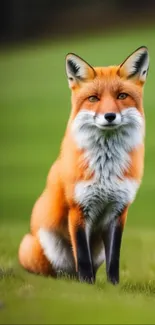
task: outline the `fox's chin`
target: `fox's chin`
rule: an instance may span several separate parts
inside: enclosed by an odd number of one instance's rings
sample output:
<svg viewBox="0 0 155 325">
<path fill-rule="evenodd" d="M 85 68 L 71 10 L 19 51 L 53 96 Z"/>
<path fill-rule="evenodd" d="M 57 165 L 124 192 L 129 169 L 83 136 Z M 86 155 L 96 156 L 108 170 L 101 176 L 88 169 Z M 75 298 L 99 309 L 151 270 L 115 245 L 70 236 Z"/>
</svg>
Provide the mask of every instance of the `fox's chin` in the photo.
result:
<svg viewBox="0 0 155 325">
<path fill-rule="evenodd" d="M 112 130 L 110 131 L 118 129 L 121 125 L 122 124 L 115 124 L 101 125 L 96 123 L 96 125 L 95 123 L 96 127 L 102 130 L 106 130 L 109 131 Z"/>
</svg>

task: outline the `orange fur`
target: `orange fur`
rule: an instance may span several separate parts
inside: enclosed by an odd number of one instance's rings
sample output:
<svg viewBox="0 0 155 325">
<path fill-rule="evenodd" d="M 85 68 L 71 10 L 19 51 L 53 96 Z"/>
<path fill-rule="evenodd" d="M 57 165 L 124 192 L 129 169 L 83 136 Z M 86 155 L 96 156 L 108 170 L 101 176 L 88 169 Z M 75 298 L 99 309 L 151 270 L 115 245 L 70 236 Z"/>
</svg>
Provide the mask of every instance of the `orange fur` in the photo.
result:
<svg viewBox="0 0 155 325">
<path fill-rule="evenodd" d="M 32 272 L 38 274 L 50 275 L 55 276 L 54 269 L 53 271 L 52 267 L 44 255 L 43 251 L 41 247 L 37 237 L 30 234 L 26 234 L 28 235 L 25 235 L 20 245 L 19 250 L 19 260 L 22 262 L 22 266 L 28 270 L 30 272 Z"/>
<path fill-rule="evenodd" d="M 78 112 L 86 107 L 87 109 L 97 113 L 107 113 L 111 111 L 116 112 L 120 112 L 128 107 L 135 106 L 144 118 L 144 114 L 142 102 L 143 89 L 142 82 L 134 79 L 127 79 L 125 70 L 119 66 L 102 67 L 94 68 L 94 75 L 91 70 L 88 70 L 87 78 L 86 82 L 79 81 L 78 83 L 74 82 L 72 87 L 72 109 L 63 141 L 62 140 L 61 150 L 58 158 L 50 170 L 47 180 L 46 187 L 42 194 L 35 204 L 32 212 L 31 221 L 31 234 L 26 235 L 21 243 L 19 251 L 19 261 L 23 267 L 36 273 L 49 274 L 54 274 L 54 270 L 44 255 L 36 234 L 40 228 L 57 231 L 63 237 L 71 243 L 73 250 L 76 268 L 77 271 L 77 259 L 75 234 L 78 225 L 84 226 L 85 222 L 84 217 L 80 208 L 74 200 L 74 195 L 75 185 L 82 180 L 88 180 L 92 178 L 93 174 L 88 167 L 88 163 L 84 157 L 84 151 L 78 148 L 74 139 L 71 133 L 71 125 Z M 142 177 L 143 173 L 144 155 L 144 145 L 138 145 L 140 146 L 130 152 L 131 161 L 130 168 L 124 173 L 124 177 L 127 176 L 139 181 Z M 129 204 L 120 219 L 123 226 L 124 226 L 128 210 Z M 130 95 L 124 100 L 117 99 L 117 94 L 122 92 Z M 88 100 L 88 96 L 99 96 L 99 101 L 93 103 Z"/>
<path fill-rule="evenodd" d="M 120 216 L 119 219 L 119 221 L 123 229 L 125 226 L 125 225 L 127 217 L 129 206 L 130 205 L 128 205 Z"/>
</svg>

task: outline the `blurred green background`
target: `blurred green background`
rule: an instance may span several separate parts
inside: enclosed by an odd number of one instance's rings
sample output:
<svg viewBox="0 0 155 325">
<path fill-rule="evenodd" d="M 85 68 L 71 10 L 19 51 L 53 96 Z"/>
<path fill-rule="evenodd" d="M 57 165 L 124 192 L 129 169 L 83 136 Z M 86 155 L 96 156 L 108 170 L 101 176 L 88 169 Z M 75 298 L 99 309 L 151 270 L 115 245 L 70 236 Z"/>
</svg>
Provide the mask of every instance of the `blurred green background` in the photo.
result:
<svg viewBox="0 0 155 325">
<path fill-rule="evenodd" d="M 45 37 L 34 33 L 33 40 L 23 33 L 17 36 L 14 28 L 14 34 L 3 33 L 0 52 L 0 149 L 1 153 L 0 166 L 0 310 L 0 323 L 11 324 L 99 324 L 155 324 L 155 198 L 155 156 L 154 133 L 155 107 L 154 84 L 155 66 L 154 62 L 155 52 L 155 25 L 140 21 L 135 26 L 128 22 L 125 27 L 115 24 L 110 28 L 106 21 L 106 31 L 101 28 L 92 28 L 89 18 L 83 33 L 78 27 L 67 37 L 69 26 L 63 36 L 60 30 L 56 36 L 56 24 Z M 73 52 L 79 55 L 92 65 L 96 66 L 119 64 L 133 51 L 142 44 L 148 46 L 151 60 L 149 73 L 144 93 L 144 103 L 146 118 L 146 142 L 145 171 L 143 181 L 135 202 L 130 209 L 124 234 L 121 255 L 121 284 L 116 287 L 106 284 L 105 265 L 99 269 L 96 286 L 91 286 L 77 283 L 67 279 L 59 280 L 47 279 L 29 274 L 19 266 L 17 256 L 18 246 L 23 235 L 29 231 L 30 214 L 35 201 L 43 190 L 48 172 L 51 165 L 57 156 L 70 112 L 70 93 L 65 74 L 65 55 L 69 52 Z"/>
</svg>

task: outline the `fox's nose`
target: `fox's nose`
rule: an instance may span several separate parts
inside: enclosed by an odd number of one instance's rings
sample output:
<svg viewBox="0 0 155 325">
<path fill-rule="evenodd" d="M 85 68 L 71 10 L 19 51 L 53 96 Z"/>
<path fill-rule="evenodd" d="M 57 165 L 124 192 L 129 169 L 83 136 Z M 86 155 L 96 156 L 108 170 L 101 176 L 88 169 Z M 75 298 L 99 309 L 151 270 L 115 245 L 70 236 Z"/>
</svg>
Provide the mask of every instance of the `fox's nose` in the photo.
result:
<svg viewBox="0 0 155 325">
<path fill-rule="evenodd" d="M 116 114 L 114 113 L 106 113 L 104 116 L 106 120 L 110 123 L 114 121 L 116 117 Z"/>
</svg>

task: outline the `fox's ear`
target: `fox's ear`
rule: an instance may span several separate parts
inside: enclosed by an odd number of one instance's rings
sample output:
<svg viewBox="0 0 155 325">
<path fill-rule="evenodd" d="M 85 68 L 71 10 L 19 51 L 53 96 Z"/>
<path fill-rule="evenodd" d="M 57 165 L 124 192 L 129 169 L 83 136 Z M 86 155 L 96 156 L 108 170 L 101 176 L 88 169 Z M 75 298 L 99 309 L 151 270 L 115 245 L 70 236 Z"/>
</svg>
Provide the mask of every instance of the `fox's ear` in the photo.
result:
<svg viewBox="0 0 155 325">
<path fill-rule="evenodd" d="M 69 87 L 72 88 L 76 87 L 80 82 L 90 80 L 94 78 L 95 76 L 95 71 L 88 63 L 78 56 L 72 53 L 68 53 L 66 57 L 66 72 L 69 84 Z"/>
<path fill-rule="evenodd" d="M 147 47 L 143 46 L 134 51 L 120 66 L 119 73 L 119 75 L 128 79 L 134 78 L 132 79 L 137 80 L 138 80 L 144 83 L 146 79 L 149 67 L 149 55 Z"/>
</svg>

